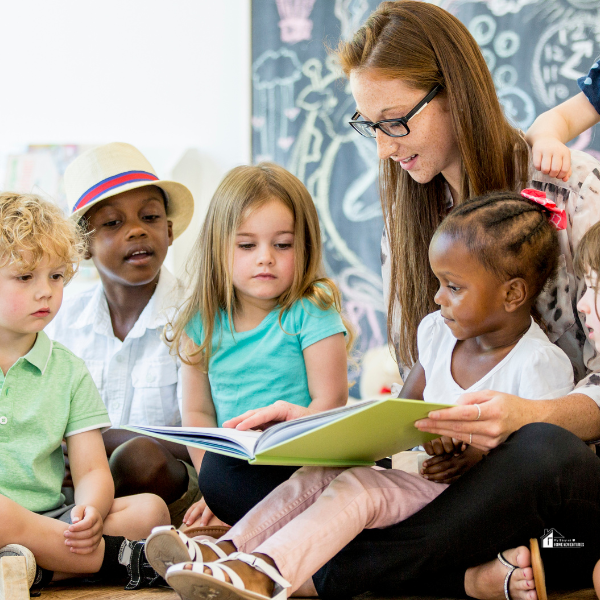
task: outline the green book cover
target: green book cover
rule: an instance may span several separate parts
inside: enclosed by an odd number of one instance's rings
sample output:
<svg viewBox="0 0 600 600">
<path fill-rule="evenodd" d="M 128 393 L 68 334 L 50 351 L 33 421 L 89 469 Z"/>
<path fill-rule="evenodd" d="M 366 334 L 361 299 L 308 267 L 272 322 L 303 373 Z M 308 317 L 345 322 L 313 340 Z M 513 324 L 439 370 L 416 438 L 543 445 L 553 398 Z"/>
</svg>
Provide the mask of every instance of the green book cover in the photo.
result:
<svg viewBox="0 0 600 600">
<path fill-rule="evenodd" d="M 302 466 L 306 465 L 343 466 L 372 465 L 377 460 L 422 444 L 439 436 L 421 432 L 414 427 L 414 422 L 427 416 L 430 411 L 451 406 L 447 404 L 426 403 L 422 401 L 399 399 L 365 401 L 276 425 L 263 432 L 218 428 L 152 427 L 131 425 L 122 428 L 135 432 L 247 460 L 252 464 Z"/>
</svg>

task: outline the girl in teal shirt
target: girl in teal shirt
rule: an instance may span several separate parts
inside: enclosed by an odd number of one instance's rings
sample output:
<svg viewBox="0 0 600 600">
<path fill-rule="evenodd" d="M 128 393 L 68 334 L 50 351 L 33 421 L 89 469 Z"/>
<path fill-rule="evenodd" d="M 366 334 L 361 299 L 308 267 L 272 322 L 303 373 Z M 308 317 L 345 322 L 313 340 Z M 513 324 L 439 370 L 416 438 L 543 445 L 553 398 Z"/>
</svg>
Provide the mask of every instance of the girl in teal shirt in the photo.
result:
<svg viewBox="0 0 600 600">
<path fill-rule="evenodd" d="M 226 175 L 211 201 L 206 218 L 191 255 L 190 271 L 195 277 L 190 298 L 173 325 L 169 341 L 182 359 L 183 395 L 182 425 L 204 427 L 227 426 L 227 421 L 246 412 L 281 401 L 321 411 L 345 405 L 348 397 L 347 356 L 353 338 L 341 314 L 340 294 L 333 282 L 324 276 L 320 229 L 316 208 L 305 186 L 285 169 L 274 164 L 237 167 Z M 186 524 L 207 525 L 214 512 L 224 522 L 233 524 L 227 504 L 241 494 L 261 495 L 263 483 L 271 487 L 287 479 L 296 468 L 250 466 L 247 462 L 193 448 L 187 448 L 199 475 L 199 486 L 205 498 L 191 507 L 184 518 Z"/>
</svg>

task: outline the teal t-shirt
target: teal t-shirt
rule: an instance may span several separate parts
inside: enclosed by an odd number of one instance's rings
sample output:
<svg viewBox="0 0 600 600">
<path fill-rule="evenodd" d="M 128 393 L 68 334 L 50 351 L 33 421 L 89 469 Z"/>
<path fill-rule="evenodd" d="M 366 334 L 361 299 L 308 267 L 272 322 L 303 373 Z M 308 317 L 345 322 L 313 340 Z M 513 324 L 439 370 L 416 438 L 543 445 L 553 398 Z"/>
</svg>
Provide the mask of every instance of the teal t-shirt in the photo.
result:
<svg viewBox="0 0 600 600">
<path fill-rule="evenodd" d="M 324 312 L 307 299 L 296 301 L 283 315 L 280 326 L 279 319 L 280 309 L 273 309 L 257 327 L 249 331 L 232 333 L 226 313 L 222 311 L 220 323 L 216 317 L 212 341 L 212 355 L 209 361 L 208 376 L 219 427 L 224 422 L 249 410 L 264 407 L 280 400 L 307 407 L 311 401 L 309 393 L 303 350 L 314 343 L 338 333 L 347 333 L 341 318 L 334 306 Z M 202 321 L 198 312 L 186 326 L 186 333 L 195 344 L 200 345 L 204 339 Z"/>
</svg>

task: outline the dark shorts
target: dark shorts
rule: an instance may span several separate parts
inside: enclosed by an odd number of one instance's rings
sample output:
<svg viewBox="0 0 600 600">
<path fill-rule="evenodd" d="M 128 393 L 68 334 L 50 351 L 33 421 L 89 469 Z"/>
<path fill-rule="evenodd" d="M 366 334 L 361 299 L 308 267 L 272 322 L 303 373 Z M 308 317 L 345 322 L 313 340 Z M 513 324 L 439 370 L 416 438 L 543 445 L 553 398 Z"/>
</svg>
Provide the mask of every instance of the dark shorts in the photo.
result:
<svg viewBox="0 0 600 600">
<path fill-rule="evenodd" d="M 75 504 L 67 505 L 65 504 L 60 507 L 47 511 L 38 512 L 37 514 L 51 518 L 53 518 L 66 523 L 72 524 L 71 517 L 71 511 Z"/>
</svg>

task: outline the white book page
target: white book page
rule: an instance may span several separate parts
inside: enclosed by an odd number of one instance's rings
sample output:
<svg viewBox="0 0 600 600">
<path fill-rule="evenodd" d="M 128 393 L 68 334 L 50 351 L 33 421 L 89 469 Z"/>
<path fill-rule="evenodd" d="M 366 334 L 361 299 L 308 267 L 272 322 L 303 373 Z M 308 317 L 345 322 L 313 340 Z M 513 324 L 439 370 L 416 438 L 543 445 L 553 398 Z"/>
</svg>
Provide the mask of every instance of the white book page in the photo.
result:
<svg viewBox="0 0 600 600">
<path fill-rule="evenodd" d="M 366 400 L 355 404 L 334 409 L 306 417 L 278 424 L 268 429 L 256 443 L 255 453 L 268 449 L 292 438 L 298 437 L 306 432 L 317 428 L 344 417 L 346 413 L 355 411 L 373 403 L 378 400 Z"/>
<path fill-rule="evenodd" d="M 237 445 L 245 450 L 249 457 L 253 457 L 256 444 L 258 439 L 262 434 L 257 431 L 243 431 L 227 428 L 176 427 L 158 427 L 136 426 L 139 430 L 144 430 L 161 434 L 174 435 L 183 439 L 183 438 L 198 442 L 203 439 L 218 440 L 223 440 L 232 444 Z"/>
</svg>

